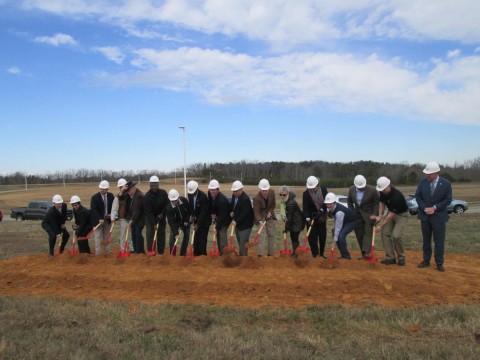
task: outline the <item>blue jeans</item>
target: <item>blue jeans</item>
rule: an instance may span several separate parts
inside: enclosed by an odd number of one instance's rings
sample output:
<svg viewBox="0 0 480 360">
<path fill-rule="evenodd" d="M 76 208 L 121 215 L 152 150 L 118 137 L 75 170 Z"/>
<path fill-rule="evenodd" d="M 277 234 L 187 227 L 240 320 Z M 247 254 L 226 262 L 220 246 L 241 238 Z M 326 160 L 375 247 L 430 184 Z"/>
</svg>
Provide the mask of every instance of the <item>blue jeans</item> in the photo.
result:
<svg viewBox="0 0 480 360">
<path fill-rule="evenodd" d="M 350 222 L 343 225 L 342 229 L 341 229 L 338 237 L 337 244 L 339 250 L 341 254 L 342 258 L 350 258 L 350 255 L 347 247 L 347 243 L 346 239 L 349 233 L 353 231 L 358 225 L 358 221 L 353 221 L 355 222 Z"/>
<path fill-rule="evenodd" d="M 145 253 L 144 244 L 144 238 L 142 233 L 144 226 L 145 225 L 136 224 L 132 223 L 131 226 L 132 241 L 135 254 L 136 253 Z"/>
</svg>

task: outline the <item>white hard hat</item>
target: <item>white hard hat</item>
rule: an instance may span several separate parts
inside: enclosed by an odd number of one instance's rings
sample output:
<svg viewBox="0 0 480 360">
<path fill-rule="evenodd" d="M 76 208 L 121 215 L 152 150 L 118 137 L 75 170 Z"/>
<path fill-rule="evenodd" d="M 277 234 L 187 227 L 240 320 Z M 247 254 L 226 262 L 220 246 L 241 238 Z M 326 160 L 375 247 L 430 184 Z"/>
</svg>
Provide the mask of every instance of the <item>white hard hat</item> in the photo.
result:
<svg viewBox="0 0 480 360">
<path fill-rule="evenodd" d="M 423 169 L 423 173 L 428 174 L 436 173 L 440 171 L 440 167 L 438 163 L 436 162 L 429 162 L 426 166 L 424 170 Z"/>
<path fill-rule="evenodd" d="M 187 190 L 188 194 L 194 194 L 196 190 L 197 192 L 198 187 L 198 183 L 196 181 L 192 180 L 188 182 L 187 186 Z"/>
<path fill-rule="evenodd" d="M 258 185 L 258 187 L 262 190 L 269 190 L 270 186 L 269 181 L 266 179 L 261 179 Z"/>
<path fill-rule="evenodd" d="M 377 184 L 376 188 L 378 191 L 382 191 L 389 186 L 391 182 L 387 177 L 383 176 L 377 180 Z"/>
<path fill-rule="evenodd" d="M 362 175 L 356 175 L 354 179 L 354 184 L 356 188 L 360 188 L 361 189 L 365 187 L 367 182 L 364 176 Z"/>
<path fill-rule="evenodd" d="M 236 181 L 233 182 L 232 186 L 231 191 L 235 191 L 239 190 L 243 188 L 243 185 L 241 181 L 236 180 Z"/>
<path fill-rule="evenodd" d="M 109 187 L 109 182 L 105 180 L 102 180 L 99 185 L 99 188 L 102 189 L 108 189 Z"/>
<path fill-rule="evenodd" d="M 328 204 L 335 203 L 337 199 L 337 197 L 334 193 L 330 192 L 325 196 L 325 201 L 324 199 L 325 204 Z"/>
<path fill-rule="evenodd" d="M 208 189 L 219 189 L 220 184 L 219 183 L 217 180 L 214 179 L 209 182 Z"/>
<path fill-rule="evenodd" d="M 149 182 L 152 183 L 157 183 L 159 182 L 159 178 L 156 176 L 154 175 L 150 177 Z"/>
<path fill-rule="evenodd" d="M 309 176 L 307 179 L 306 185 L 308 189 L 312 189 L 316 187 L 319 183 L 319 181 L 317 177 L 313 176 Z"/>
<path fill-rule="evenodd" d="M 53 196 L 52 201 L 54 203 L 63 203 L 63 199 L 61 195 L 56 194 L 56 195 Z"/>
<path fill-rule="evenodd" d="M 178 199 L 180 195 L 179 196 L 179 192 L 175 189 L 170 189 L 168 193 L 168 197 L 170 201 L 174 201 Z"/>
<path fill-rule="evenodd" d="M 81 200 L 79 196 L 75 195 L 71 197 L 70 204 L 79 203 L 81 202 Z"/>
<path fill-rule="evenodd" d="M 120 187 L 118 188 L 122 187 L 127 184 L 127 181 L 125 179 L 121 178 L 122 179 L 119 179 L 117 183 L 117 187 Z"/>
</svg>

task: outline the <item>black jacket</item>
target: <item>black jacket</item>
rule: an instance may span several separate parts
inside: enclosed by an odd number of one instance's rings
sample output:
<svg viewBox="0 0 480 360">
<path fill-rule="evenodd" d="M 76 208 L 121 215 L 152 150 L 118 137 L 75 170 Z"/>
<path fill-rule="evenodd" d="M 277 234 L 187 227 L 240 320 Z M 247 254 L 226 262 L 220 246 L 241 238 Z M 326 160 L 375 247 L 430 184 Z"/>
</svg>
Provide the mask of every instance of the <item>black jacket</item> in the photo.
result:
<svg viewBox="0 0 480 360">
<path fill-rule="evenodd" d="M 91 202 L 90 206 L 91 214 L 92 225 L 96 226 L 99 222 L 99 220 L 107 220 L 104 215 L 105 209 L 104 203 L 100 191 L 91 197 Z M 113 194 L 107 191 L 107 214 L 110 214 L 114 198 Z M 107 219 L 110 219 L 109 215 Z"/>
<path fill-rule="evenodd" d="M 166 209 L 169 202 L 168 196 L 167 192 L 163 189 L 158 189 L 158 191 L 154 191 L 150 190 L 145 193 L 144 198 L 144 206 L 145 218 L 147 222 L 152 224 L 156 224 L 160 222 L 165 223 L 166 219 Z"/>
<path fill-rule="evenodd" d="M 324 211 L 318 211 L 312 199 L 308 189 L 303 192 L 303 214 L 305 219 L 309 218 L 313 220 L 314 218 L 316 223 L 319 219 L 322 222 L 326 222 L 327 216 L 327 208 L 325 202 L 320 209 Z M 324 186 L 320 186 L 320 190 L 324 199 L 329 191 Z"/>
<path fill-rule="evenodd" d="M 188 194 L 188 200 L 190 205 L 190 209 L 194 219 L 193 223 L 197 225 L 202 228 L 208 228 L 211 223 L 211 216 L 209 204 L 208 199 L 206 194 L 200 190 L 197 190 L 196 200 L 194 204 L 194 194 Z"/>
<path fill-rule="evenodd" d="M 177 236 L 179 232 L 179 229 L 189 225 L 189 221 L 191 216 L 191 211 L 190 206 L 188 201 L 185 197 L 179 196 L 179 205 L 174 207 L 172 205 L 169 201 L 169 203 L 166 210 L 167 214 L 167 219 L 172 232 L 174 236 Z"/>
<path fill-rule="evenodd" d="M 239 230 L 244 230 L 253 227 L 254 223 L 254 214 L 253 210 L 252 203 L 248 195 L 243 191 L 238 200 L 235 207 L 235 197 L 232 198 L 231 210 L 232 210 L 234 214 L 233 218 L 236 222 L 236 228 Z"/>
<path fill-rule="evenodd" d="M 80 205 L 79 209 L 74 209 L 73 212 L 75 223 L 78 226 L 75 232 L 75 235 L 79 237 L 85 237 L 92 229 L 93 228 L 91 220 L 91 211 Z"/>
<path fill-rule="evenodd" d="M 231 224 L 232 219 L 230 215 L 230 202 L 224 194 L 219 191 L 215 199 L 211 197 L 210 193 L 208 194 L 208 198 L 210 206 L 210 213 L 216 215 L 216 222 L 215 226 L 217 230 L 223 227 L 227 227 Z"/>
<path fill-rule="evenodd" d="M 66 220 L 67 210 L 67 206 L 64 202 L 62 205 L 61 212 L 60 212 L 53 206 L 48 210 L 42 222 L 42 228 L 49 233 L 52 233 L 56 235 L 60 234 L 64 230 L 60 227 L 65 224 Z"/>
<path fill-rule="evenodd" d="M 296 196 L 293 192 L 289 192 L 289 196 L 286 202 L 286 215 L 285 230 L 292 232 L 301 232 L 305 226 L 305 222 L 302 211 L 299 206 L 296 200 L 295 201 Z"/>
</svg>

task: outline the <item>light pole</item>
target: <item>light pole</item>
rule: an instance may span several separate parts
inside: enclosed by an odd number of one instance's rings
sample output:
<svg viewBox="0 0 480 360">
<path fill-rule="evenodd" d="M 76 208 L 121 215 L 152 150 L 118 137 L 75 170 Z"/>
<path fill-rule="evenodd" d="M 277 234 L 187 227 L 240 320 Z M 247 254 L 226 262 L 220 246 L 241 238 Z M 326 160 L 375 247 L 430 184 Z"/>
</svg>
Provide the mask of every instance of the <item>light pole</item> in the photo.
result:
<svg viewBox="0 0 480 360">
<path fill-rule="evenodd" d="M 186 130 L 185 126 L 179 126 L 179 129 L 182 129 L 183 133 L 183 143 L 184 161 L 183 169 L 184 171 L 184 189 L 185 197 L 187 197 L 187 193 L 186 176 L 186 145 L 185 130 Z"/>
</svg>

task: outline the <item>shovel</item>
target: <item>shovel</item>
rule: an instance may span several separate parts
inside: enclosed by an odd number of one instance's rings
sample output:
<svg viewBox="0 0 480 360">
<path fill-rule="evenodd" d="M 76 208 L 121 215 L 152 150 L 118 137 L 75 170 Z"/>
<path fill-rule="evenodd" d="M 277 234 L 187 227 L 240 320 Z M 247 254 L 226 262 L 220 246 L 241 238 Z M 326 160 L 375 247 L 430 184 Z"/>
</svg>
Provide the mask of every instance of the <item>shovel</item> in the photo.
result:
<svg viewBox="0 0 480 360">
<path fill-rule="evenodd" d="M 236 223 L 232 222 L 231 231 L 229 238 L 229 243 L 226 247 L 225 245 L 224 252 L 225 254 L 229 254 L 237 251 L 237 249 L 234 245 L 233 247 L 233 236 L 235 228 L 235 224 Z"/>
<path fill-rule="evenodd" d="M 80 252 L 76 251 L 75 247 L 76 241 L 76 235 L 73 236 L 72 245 L 72 249 L 68 251 L 68 255 L 74 255 L 79 253 Z"/>
<path fill-rule="evenodd" d="M 249 248 L 253 247 L 257 244 L 262 231 L 266 224 L 266 221 L 263 221 L 263 222 L 259 229 L 257 233 L 254 237 L 251 242 L 249 242 L 245 243 L 245 247 Z"/>
<path fill-rule="evenodd" d="M 153 241 L 151 250 L 149 252 L 148 250 L 147 256 L 155 256 L 156 254 L 156 249 L 155 251 L 157 239 L 157 229 L 155 226 L 155 232 Z"/>
<path fill-rule="evenodd" d="M 180 234 L 179 234 L 175 236 L 175 241 L 170 253 L 170 256 L 174 256 L 178 242 L 179 238 L 180 238 Z"/>
<path fill-rule="evenodd" d="M 297 253 L 298 251 L 302 252 L 306 252 L 310 251 L 310 248 L 306 246 L 307 242 L 308 242 L 308 238 L 313 227 L 315 220 L 312 220 L 312 221 L 302 244 L 302 245 L 297 247 Z"/>
<path fill-rule="evenodd" d="M 102 246 L 104 246 L 110 243 L 111 243 L 111 236 L 115 225 L 115 221 L 114 221 L 111 226 L 108 234 L 106 239 L 102 241 Z"/>
<path fill-rule="evenodd" d="M 212 256 L 219 256 L 220 254 L 220 253 L 217 246 L 216 233 L 217 233 L 215 228 L 214 226 L 213 237 L 213 250 L 209 252 L 209 255 Z"/>
<path fill-rule="evenodd" d="M 127 227 L 125 240 L 124 241 L 124 245 L 123 250 L 124 251 L 120 250 L 117 256 L 117 258 L 121 258 L 130 256 L 129 246 L 128 244 L 129 236 L 129 232 L 130 228 L 128 227 Z"/>
<path fill-rule="evenodd" d="M 373 226 L 372 243 L 370 256 L 366 256 L 364 257 L 364 261 L 373 263 L 377 263 L 378 262 L 378 258 L 374 257 L 374 250 L 375 238 L 376 230 L 375 232 L 376 224 L 375 222 Z"/>
<path fill-rule="evenodd" d="M 287 247 L 287 241 L 286 237 L 287 231 L 284 230 L 283 233 L 283 243 L 284 247 L 281 251 L 280 249 L 280 255 L 290 255 L 292 254 L 292 250 L 289 250 Z"/>
<path fill-rule="evenodd" d="M 96 224 L 98 225 L 96 226 L 83 238 L 88 240 L 92 234 L 93 234 L 95 230 L 99 228 L 99 227 L 103 225 L 99 223 L 100 224 Z"/>
<path fill-rule="evenodd" d="M 188 254 L 185 257 L 185 258 L 192 259 L 196 256 L 194 256 L 193 246 L 195 233 L 195 229 L 193 228 L 191 236 L 191 240 L 190 242 Z"/>
</svg>

